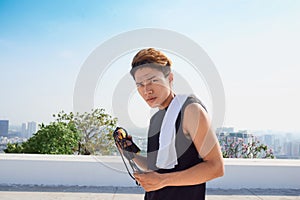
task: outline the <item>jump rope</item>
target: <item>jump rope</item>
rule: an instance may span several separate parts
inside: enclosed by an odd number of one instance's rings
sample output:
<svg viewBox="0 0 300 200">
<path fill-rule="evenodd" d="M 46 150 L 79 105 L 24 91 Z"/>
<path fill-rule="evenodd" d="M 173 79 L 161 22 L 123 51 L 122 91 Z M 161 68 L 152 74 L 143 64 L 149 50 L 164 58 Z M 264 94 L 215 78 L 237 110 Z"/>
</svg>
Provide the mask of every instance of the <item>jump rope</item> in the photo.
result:
<svg viewBox="0 0 300 200">
<path fill-rule="evenodd" d="M 143 172 L 137 165 L 133 160 L 134 156 L 134 153 L 139 153 L 140 151 L 139 147 L 134 143 L 133 143 L 132 139 L 128 137 L 128 133 L 127 132 L 124 128 L 120 127 L 117 127 L 114 132 L 113 135 L 115 143 L 120 154 L 123 162 L 128 173 L 131 178 L 135 181 L 137 185 L 139 185 L 132 173 L 130 171 L 125 160 L 125 158 L 127 159 L 132 170 L 134 172 L 142 173 Z M 120 147 L 122 149 L 122 153 L 120 149 Z M 129 142 L 130 144 L 127 143 Z"/>
</svg>

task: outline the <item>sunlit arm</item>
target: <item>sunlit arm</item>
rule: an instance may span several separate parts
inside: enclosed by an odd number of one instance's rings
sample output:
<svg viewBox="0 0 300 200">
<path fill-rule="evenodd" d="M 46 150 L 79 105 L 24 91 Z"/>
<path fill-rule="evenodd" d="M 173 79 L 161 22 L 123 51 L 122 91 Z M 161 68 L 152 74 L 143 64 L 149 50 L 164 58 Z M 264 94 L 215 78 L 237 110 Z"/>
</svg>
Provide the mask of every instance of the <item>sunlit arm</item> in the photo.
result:
<svg viewBox="0 0 300 200">
<path fill-rule="evenodd" d="M 137 154 L 136 153 L 133 160 L 143 171 L 147 171 L 148 169 L 147 162 L 147 158 L 141 155 Z"/>
</svg>

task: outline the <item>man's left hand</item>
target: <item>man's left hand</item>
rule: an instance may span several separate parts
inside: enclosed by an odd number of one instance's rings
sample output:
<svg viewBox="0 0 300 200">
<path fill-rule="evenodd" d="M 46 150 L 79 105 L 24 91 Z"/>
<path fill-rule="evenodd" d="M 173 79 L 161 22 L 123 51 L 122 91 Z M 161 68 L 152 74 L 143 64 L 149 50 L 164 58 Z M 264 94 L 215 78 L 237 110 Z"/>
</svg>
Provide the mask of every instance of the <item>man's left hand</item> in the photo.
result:
<svg viewBox="0 0 300 200">
<path fill-rule="evenodd" d="M 137 182 L 143 187 L 145 191 L 149 192 L 150 191 L 154 191 L 162 188 L 166 186 L 165 184 L 164 186 L 164 181 L 163 174 L 160 174 L 156 172 L 148 172 L 144 173 L 134 173 L 134 177 L 135 177 Z"/>
</svg>

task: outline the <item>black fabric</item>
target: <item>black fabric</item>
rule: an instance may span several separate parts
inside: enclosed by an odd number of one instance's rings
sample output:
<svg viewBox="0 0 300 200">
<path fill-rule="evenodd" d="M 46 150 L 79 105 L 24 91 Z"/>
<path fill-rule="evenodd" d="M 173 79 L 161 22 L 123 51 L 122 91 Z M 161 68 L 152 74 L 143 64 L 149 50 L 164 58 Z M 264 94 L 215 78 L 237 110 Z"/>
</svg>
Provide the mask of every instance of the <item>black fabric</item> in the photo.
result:
<svg viewBox="0 0 300 200">
<path fill-rule="evenodd" d="M 179 171 L 187 169 L 199 163 L 203 162 L 202 158 L 200 158 L 196 149 L 192 141 L 185 136 L 182 129 L 182 122 L 184 110 L 188 104 L 196 102 L 202 104 L 199 100 L 194 97 L 189 97 L 183 106 L 177 118 L 176 123 L 176 140 L 175 145 L 178 158 L 178 164 L 172 169 L 158 169 L 156 166 L 157 153 L 159 146 L 159 141 L 160 129 L 166 110 L 160 110 L 151 118 L 148 136 L 147 158 L 148 168 L 155 171 L 159 173 L 167 173 Z M 158 190 L 145 193 L 145 200 L 180 200 L 184 199 L 193 200 L 205 200 L 205 195 L 206 185 L 204 182 L 203 184 L 187 186 L 166 187 Z"/>
</svg>

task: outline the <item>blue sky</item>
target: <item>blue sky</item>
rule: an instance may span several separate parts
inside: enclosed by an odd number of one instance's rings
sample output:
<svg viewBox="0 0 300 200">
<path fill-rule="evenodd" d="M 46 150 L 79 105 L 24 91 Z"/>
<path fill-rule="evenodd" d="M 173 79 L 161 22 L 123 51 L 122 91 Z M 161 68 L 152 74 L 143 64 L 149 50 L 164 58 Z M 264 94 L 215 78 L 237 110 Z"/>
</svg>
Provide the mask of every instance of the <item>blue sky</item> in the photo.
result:
<svg viewBox="0 0 300 200">
<path fill-rule="evenodd" d="M 299 51 L 300 43 L 300 2 L 295 0 L 278 1 L 274 0 L 258 1 L 233 0 L 221 1 L 114 1 L 71 1 L 47 0 L 43 1 L 33 0 L 0 0 L 0 85 L 0 119 L 9 119 L 12 124 L 20 124 L 28 121 L 47 122 L 51 120 L 52 114 L 61 110 L 72 111 L 74 85 L 78 74 L 83 63 L 92 51 L 105 41 L 116 35 L 128 31 L 145 27 L 169 29 L 184 34 L 196 42 L 204 49 L 214 62 L 223 81 L 226 97 L 226 117 L 224 125 L 232 126 L 242 129 L 270 129 L 292 131 L 300 131 L 299 119 L 300 83 L 298 76 L 300 69 Z"/>
</svg>

